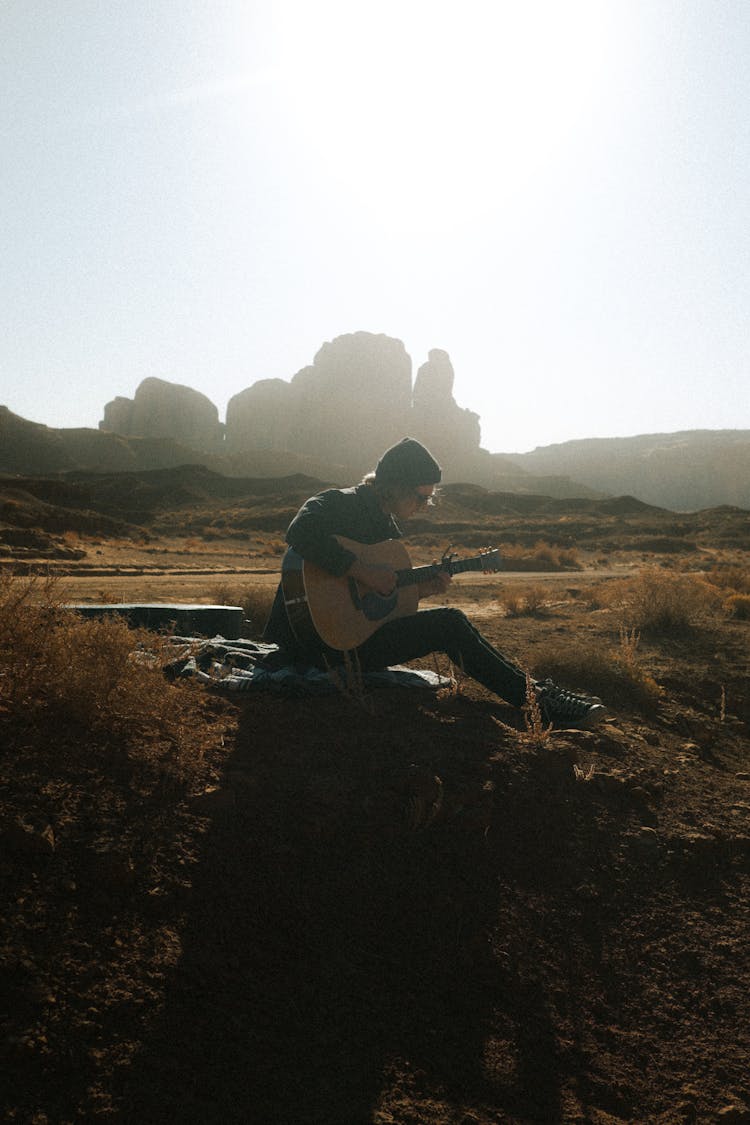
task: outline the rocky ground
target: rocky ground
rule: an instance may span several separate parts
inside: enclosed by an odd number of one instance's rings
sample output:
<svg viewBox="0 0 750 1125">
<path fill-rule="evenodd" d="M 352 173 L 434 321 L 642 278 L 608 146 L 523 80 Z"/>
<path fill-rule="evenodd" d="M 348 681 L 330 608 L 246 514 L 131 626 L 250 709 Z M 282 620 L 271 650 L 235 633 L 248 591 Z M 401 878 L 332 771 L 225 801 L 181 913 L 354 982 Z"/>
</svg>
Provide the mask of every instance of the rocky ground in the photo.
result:
<svg viewBox="0 0 750 1125">
<path fill-rule="evenodd" d="M 485 1125 L 489 1123 L 750 1122 L 750 717 L 747 622 L 714 619 L 682 634 L 641 640 L 637 659 L 662 689 L 658 698 L 612 697 L 610 721 L 594 732 L 530 731 L 522 716 L 463 679 L 442 691 L 395 689 L 302 699 L 197 689 L 204 759 L 182 783 L 145 773 L 116 746 L 94 745 L 84 729 L 31 730 L 0 715 L 0 814 L 3 927 L 0 950 L 3 1119 L 36 1124 L 93 1121 L 325 1125 Z M 534 616 L 507 617 L 493 585 L 456 580 L 453 599 L 478 616 L 490 637 L 541 674 L 549 663 L 614 640 L 614 623 L 586 592 L 591 577 L 559 574 L 547 579 L 551 596 Z M 271 555 L 251 569 L 273 569 Z"/>
</svg>

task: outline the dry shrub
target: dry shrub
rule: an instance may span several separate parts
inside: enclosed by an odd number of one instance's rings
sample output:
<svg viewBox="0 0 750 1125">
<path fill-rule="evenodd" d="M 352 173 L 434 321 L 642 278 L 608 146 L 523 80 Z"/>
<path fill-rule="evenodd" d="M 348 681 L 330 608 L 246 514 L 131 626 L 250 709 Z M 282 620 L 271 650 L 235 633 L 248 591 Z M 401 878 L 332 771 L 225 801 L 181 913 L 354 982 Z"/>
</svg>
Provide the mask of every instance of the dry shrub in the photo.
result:
<svg viewBox="0 0 750 1125">
<path fill-rule="evenodd" d="M 717 564 L 707 575 L 708 580 L 714 585 L 725 590 L 731 590 L 741 594 L 750 595 L 750 571 L 745 567 L 734 564 Z"/>
<path fill-rule="evenodd" d="M 216 604 L 242 606 L 245 620 L 250 623 L 246 632 L 251 639 L 261 637 L 270 613 L 277 587 L 267 585 L 241 586 L 224 583 L 214 587 L 210 595 Z"/>
<path fill-rule="evenodd" d="M 0 576 L 0 715 L 15 726 L 52 732 L 57 739 L 85 732 L 86 742 L 112 744 L 174 776 L 186 776 L 199 761 L 195 716 L 198 694 L 190 685 L 167 685 L 162 672 L 168 654 L 159 652 L 160 638 L 143 630 L 131 630 L 121 617 L 83 618 L 62 606 L 55 580 Z"/>
<path fill-rule="evenodd" d="M 545 604 L 547 592 L 543 586 L 523 585 L 511 587 L 499 600 L 508 617 L 532 616 L 540 612 Z"/>
<path fill-rule="evenodd" d="M 594 582 L 581 587 L 578 593 L 578 597 L 590 610 L 597 610 L 609 608 L 612 603 L 612 597 L 609 590 L 612 580 L 606 579 Z"/>
<path fill-rule="evenodd" d="M 632 578 L 615 581 L 607 585 L 604 594 L 620 625 L 626 629 L 652 635 L 666 635 L 686 632 L 698 626 L 708 624 L 715 616 L 719 602 L 716 589 L 700 577 L 654 568 L 645 568 Z"/>
<path fill-rule="evenodd" d="M 565 548 L 554 546 L 543 540 L 538 540 L 532 548 L 517 544 L 503 544 L 501 550 L 503 558 L 513 564 L 512 569 L 525 570 L 533 570 L 547 572 L 574 569 L 581 569 L 581 564 L 575 548 Z"/>
<path fill-rule="evenodd" d="M 731 594 L 723 603 L 724 610 L 729 617 L 741 620 L 750 620 L 750 594 L 738 594 Z"/>
<path fill-rule="evenodd" d="M 539 646 L 534 653 L 535 670 L 539 678 L 549 677 L 572 690 L 600 697 L 605 705 L 618 709 L 636 709 L 647 712 L 653 709 L 661 697 L 661 689 L 642 663 L 638 651 L 640 637 L 636 631 L 622 629 L 617 645 L 594 639 L 583 643 L 571 638 L 567 643 L 560 638 Z"/>
</svg>

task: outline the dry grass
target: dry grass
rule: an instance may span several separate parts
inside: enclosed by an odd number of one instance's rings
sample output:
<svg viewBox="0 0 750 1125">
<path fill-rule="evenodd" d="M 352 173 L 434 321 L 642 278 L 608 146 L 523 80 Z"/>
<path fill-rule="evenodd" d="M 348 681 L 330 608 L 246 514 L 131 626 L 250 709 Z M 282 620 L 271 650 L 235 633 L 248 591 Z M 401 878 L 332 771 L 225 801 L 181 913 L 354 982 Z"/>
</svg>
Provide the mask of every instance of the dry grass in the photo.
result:
<svg viewBox="0 0 750 1125">
<path fill-rule="evenodd" d="M 750 595 L 750 571 L 747 567 L 734 563 L 718 563 L 708 573 L 707 578 L 710 583 L 724 590 L 730 590 L 737 593 Z"/>
<path fill-rule="evenodd" d="M 342 698 L 354 704 L 370 714 L 375 714 L 375 706 L 373 698 L 366 691 L 361 665 L 356 651 L 349 652 L 345 651 L 343 655 L 343 666 L 338 668 L 333 667 L 325 660 L 328 677 Z"/>
<path fill-rule="evenodd" d="M 645 666 L 639 653 L 640 635 L 636 630 L 620 629 L 619 642 L 615 644 L 602 640 L 590 640 L 582 643 L 574 637 L 550 641 L 534 650 L 534 665 L 538 678 L 549 677 L 570 689 L 601 697 L 606 706 L 626 710 L 634 708 L 646 712 L 652 710 L 661 697 L 662 691 Z"/>
<path fill-rule="evenodd" d="M 531 676 L 527 672 L 526 679 L 526 700 L 523 710 L 525 730 L 521 740 L 529 745 L 539 749 L 543 748 L 550 740 L 553 724 L 544 724 L 537 696 Z"/>
<path fill-rule="evenodd" d="M 714 566 L 707 576 L 707 580 L 720 591 L 723 611 L 728 617 L 740 620 L 750 620 L 750 570 L 745 566 L 732 562 L 721 562 Z"/>
<path fill-rule="evenodd" d="M 581 569 L 581 563 L 576 548 L 565 548 L 552 545 L 540 539 L 532 548 L 513 543 L 502 543 L 501 553 L 508 569 L 526 570 L 548 572 Z"/>
<path fill-rule="evenodd" d="M 715 620 L 721 599 L 716 588 L 701 577 L 657 568 L 645 568 L 631 578 L 611 582 L 602 589 L 601 596 L 613 612 L 620 627 L 650 636 L 669 635 L 684 633 Z"/>
<path fill-rule="evenodd" d="M 70 736 L 87 745 L 110 746 L 145 759 L 170 776 L 188 775 L 201 757 L 194 720 L 199 695 L 190 685 L 168 686 L 161 671 L 168 655 L 159 651 L 159 638 L 143 630 L 131 630 L 119 616 L 87 620 L 63 608 L 55 580 L 0 575 L 0 718 L 12 723 L 15 730 L 23 729 L 62 741 Z"/>
<path fill-rule="evenodd" d="M 211 588 L 210 595 L 215 604 L 241 606 L 246 620 L 250 623 L 247 632 L 249 638 L 256 639 L 261 637 L 270 613 L 276 590 L 276 586 L 262 585 L 240 585 L 236 583 L 222 582 Z"/>
<path fill-rule="evenodd" d="M 503 608 L 508 617 L 533 616 L 542 611 L 548 596 L 548 592 L 542 585 L 516 585 L 508 589 L 498 601 Z"/>
<path fill-rule="evenodd" d="M 737 593 L 729 596 L 723 603 L 724 610 L 729 617 L 741 620 L 750 620 L 750 594 L 741 594 Z"/>
</svg>

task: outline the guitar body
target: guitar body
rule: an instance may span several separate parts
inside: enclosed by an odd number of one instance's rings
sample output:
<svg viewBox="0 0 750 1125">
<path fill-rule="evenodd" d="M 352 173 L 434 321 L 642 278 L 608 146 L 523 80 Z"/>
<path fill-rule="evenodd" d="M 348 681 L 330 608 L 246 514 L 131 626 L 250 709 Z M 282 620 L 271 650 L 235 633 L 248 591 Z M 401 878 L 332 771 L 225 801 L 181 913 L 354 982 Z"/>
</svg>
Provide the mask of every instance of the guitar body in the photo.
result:
<svg viewBox="0 0 750 1125">
<path fill-rule="evenodd" d="M 419 599 L 417 584 L 398 586 L 392 595 L 384 597 L 346 577 L 337 577 L 288 550 L 282 563 L 282 585 L 288 617 L 295 636 L 307 647 L 321 640 L 332 649 L 343 651 L 354 649 L 363 643 L 385 622 L 417 612 Z M 398 540 L 387 540 L 371 545 L 361 544 L 340 536 L 335 536 L 341 545 L 355 553 L 367 565 L 387 565 L 400 572 L 412 569 L 408 553 Z"/>
</svg>

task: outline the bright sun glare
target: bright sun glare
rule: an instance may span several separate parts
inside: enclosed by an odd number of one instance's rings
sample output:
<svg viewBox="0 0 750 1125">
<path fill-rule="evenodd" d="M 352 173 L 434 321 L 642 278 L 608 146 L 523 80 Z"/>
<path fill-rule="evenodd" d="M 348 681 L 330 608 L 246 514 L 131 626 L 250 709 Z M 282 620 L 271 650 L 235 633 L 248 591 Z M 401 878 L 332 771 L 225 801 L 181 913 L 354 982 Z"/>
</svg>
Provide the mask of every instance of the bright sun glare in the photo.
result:
<svg viewBox="0 0 750 1125">
<path fill-rule="evenodd" d="M 302 131 L 316 164 L 342 192 L 391 231 L 455 227 L 516 200 L 573 129 L 595 88 L 603 65 L 604 16 L 598 0 L 463 0 L 382 0 L 377 4 L 338 0 L 323 0 L 315 4 L 282 2 L 277 11 L 286 93 L 293 127 Z"/>
</svg>

